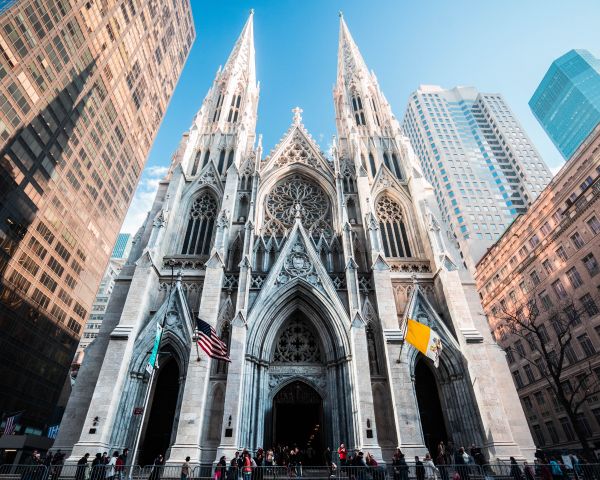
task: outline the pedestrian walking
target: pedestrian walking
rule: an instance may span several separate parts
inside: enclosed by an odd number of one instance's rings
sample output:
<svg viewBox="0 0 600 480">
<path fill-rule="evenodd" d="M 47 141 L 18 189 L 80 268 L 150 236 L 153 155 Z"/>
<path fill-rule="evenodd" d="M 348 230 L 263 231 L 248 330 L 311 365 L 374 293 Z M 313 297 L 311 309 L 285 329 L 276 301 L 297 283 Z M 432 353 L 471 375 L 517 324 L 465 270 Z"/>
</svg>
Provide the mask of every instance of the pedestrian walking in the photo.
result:
<svg viewBox="0 0 600 480">
<path fill-rule="evenodd" d="M 90 454 L 86 453 L 82 458 L 78 460 L 75 475 L 75 480 L 85 480 L 86 475 L 86 471 L 88 467 L 88 459 Z"/>
<path fill-rule="evenodd" d="M 104 474 L 105 466 L 103 462 L 101 453 L 96 453 L 94 460 L 92 462 L 91 480 L 100 480 L 104 479 Z"/>
<path fill-rule="evenodd" d="M 159 480 L 161 475 L 161 470 L 164 463 L 164 459 L 162 454 L 159 454 L 155 459 L 149 476 L 149 480 Z"/>
<path fill-rule="evenodd" d="M 347 464 L 348 453 L 344 443 L 341 443 L 340 446 L 337 451 L 340 463 L 342 474 L 345 470 L 345 466 L 346 468 Z"/>
<path fill-rule="evenodd" d="M 115 451 L 106 466 L 105 473 L 105 478 L 108 480 L 114 480 L 116 473 L 117 460 L 119 456 L 119 452 Z"/>
<path fill-rule="evenodd" d="M 409 468 L 406 462 L 404 454 L 402 453 L 400 449 L 397 449 L 393 457 L 392 462 L 394 474 L 394 480 L 408 480 L 409 476 Z"/>
<path fill-rule="evenodd" d="M 215 480 L 225 480 L 226 477 L 227 479 L 227 467 L 226 456 L 221 456 L 215 470 L 215 477 L 214 475 Z"/>
<path fill-rule="evenodd" d="M 523 480 L 523 478 L 521 470 L 514 457 L 511 456 L 510 459 L 511 471 L 511 475 L 513 479 L 514 480 Z"/>
<path fill-rule="evenodd" d="M 439 472 L 434 463 L 429 453 L 427 453 L 423 461 L 423 465 L 425 470 L 425 478 L 428 480 L 437 480 Z"/>
<path fill-rule="evenodd" d="M 423 462 L 421 462 L 418 456 L 415 456 L 415 470 L 416 480 L 425 480 L 425 470 Z"/>
<path fill-rule="evenodd" d="M 526 460 L 524 463 L 523 471 L 524 469 L 525 479 L 528 480 L 535 480 L 535 473 L 533 468 Z"/>
<path fill-rule="evenodd" d="M 190 468 L 191 470 L 190 463 L 190 458 L 191 457 L 187 456 L 181 467 L 180 478 L 182 480 L 187 480 L 190 476 Z"/>
</svg>

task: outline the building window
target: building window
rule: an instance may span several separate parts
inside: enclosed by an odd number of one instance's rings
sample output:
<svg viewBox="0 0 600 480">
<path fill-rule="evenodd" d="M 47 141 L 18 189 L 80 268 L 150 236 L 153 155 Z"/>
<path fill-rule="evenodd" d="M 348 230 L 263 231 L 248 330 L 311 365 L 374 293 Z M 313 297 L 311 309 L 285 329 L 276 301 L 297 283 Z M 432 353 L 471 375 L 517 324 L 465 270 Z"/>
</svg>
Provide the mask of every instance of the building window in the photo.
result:
<svg viewBox="0 0 600 480">
<path fill-rule="evenodd" d="M 530 273 L 530 275 L 531 279 L 534 286 L 535 286 L 539 285 L 541 281 L 538 273 L 535 270 Z"/>
<path fill-rule="evenodd" d="M 567 293 L 560 279 L 558 279 L 552 283 L 552 286 L 556 294 L 559 299 L 563 299 L 567 297 Z"/>
<path fill-rule="evenodd" d="M 560 246 L 555 252 L 560 259 L 564 262 L 568 259 L 566 251 L 563 246 Z"/>
<path fill-rule="evenodd" d="M 566 273 L 573 288 L 575 289 L 581 286 L 583 283 L 582 279 L 579 273 L 576 269 L 577 268 L 573 267 L 566 271 Z"/>
<path fill-rule="evenodd" d="M 376 171 L 376 167 L 374 157 L 372 153 L 369 153 L 369 160 L 372 177 L 375 177 Z"/>
<path fill-rule="evenodd" d="M 588 357 L 594 354 L 595 354 L 595 349 L 587 333 L 585 333 L 577 337 L 577 339 L 586 357 L 587 356 Z"/>
<path fill-rule="evenodd" d="M 517 388 L 521 388 L 524 387 L 524 384 L 519 371 L 513 371 L 512 374 Z"/>
<path fill-rule="evenodd" d="M 530 397 L 526 396 L 522 398 L 522 400 L 524 405 L 527 409 L 531 410 L 533 407 Z"/>
<path fill-rule="evenodd" d="M 548 310 L 553 307 L 553 303 L 550 297 L 547 293 L 546 291 L 542 291 L 539 295 L 539 297 L 543 306 L 545 310 Z"/>
<path fill-rule="evenodd" d="M 572 441 L 576 438 L 575 437 L 574 431 L 570 422 L 568 418 L 563 416 L 560 420 L 561 426 L 565 434 L 567 441 Z"/>
<path fill-rule="evenodd" d="M 512 349 L 508 348 L 507 348 L 505 352 L 506 352 L 507 360 L 509 364 L 511 364 L 515 361 Z"/>
<path fill-rule="evenodd" d="M 386 195 L 379 199 L 376 206 L 376 211 L 380 224 L 380 229 L 384 250 L 386 257 L 412 257 L 411 250 L 405 225 L 403 211 L 399 204 Z"/>
<path fill-rule="evenodd" d="M 554 268 L 550 260 L 548 259 L 547 259 L 542 262 L 542 265 L 547 273 L 549 274 L 553 272 Z"/>
<path fill-rule="evenodd" d="M 209 192 L 203 192 L 195 200 L 190 210 L 189 218 L 182 250 L 182 254 L 195 255 L 208 255 L 211 247 L 215 220 L 217 215 L 217 201 Z"/>
<path fill-rule="evenodd" d="M 352 105 L 356 123 L 358 126 L 362 126 L 366 125 L 365 116 L 361 98 L 356 92 L 352 97 Z"/>
<path fill-rule="evenodd" d="M 591 277 L 595 276 L 598 272 L 599 270 L 599 266 L 597 261 L 592 253 L 589 253 L 589 254 L 584 257 L 583 257 L 582 261 L 584 264 L 590 276 Z"/>
<path fill-rule="evenodd" d="M 514 347 L 515 351 L 518 353 L 521 358 L 524 358 L 525 356 L 525 351 L 522 342 L 519 340 L 515 342 Z"/>
<path fill-rule="evenodd" d="M 550 436 L 552 443 L 555 444 L 559 442 L 559 437 L 552 421 L 551 420 L 546 422 L 545 421 L 546 428 Z"/>
<path fill-rule="evenodd" d="M 534 393 L 534 396 L 538 405 L 541 406 L 545 405 L 545 400 L 543 392 L 539 391 Z"/>
<path fill-rule="evenodd" d="M 220 117 L 222 106 L 224 96 L 225 95 L 221 92 L 218 97 L 214 112 L 212 121 L 214 122 L 218 122 Z"/>
<path fill-rule="evenodd" d="M 597 235 L 600 231 L 600 222 L 595 215 L 587 221 L 587 223 L 594 235 Z"/>
<path fill-rule="evenodd" d="M 569 363 L 572 364 L 576 363 L 578 360 L 578 358 L 571 344 L 566 344 L 564 347 L 565 356 Z"/>
<path fill-rule="evenodd" d="M 533 425 L 532 428 L 535 436 L 537 440 L 537 445 L 540 446 L 544 446 L 545 444 L 545 439 L 540 425 Z"/>
<path fill-rule="evenodd" d="M 580 300 L 587 314 L 591 317 L 595 315 L 599 312 L 598 308 L 595 302 L 589 293 L 580 298 Z"/>
<path fill-rule="evenodd" d="M 578 413 L 577 416 L 577 422 L 580 428 L 585 434 L 588 438 L 592 436 L 593 434 L 591 427 L 587 418 L 585 414 L 583 413 Z"/>
<path fill-rule="evenodd" d="M 532 370 L 530 365 L 525 365 L 523 368 L 527 378 L 528 379 L 530 383 L 533 383 L 535 381 L 535 377 Z"/>
<path fill-rule="evenodd" d="M 569 305 L 563 310 L 569 321 L 570 325 L 575 326 L 580 324 L 581 322 L 579 313 L 575 307 L 574 305 Z"/>
<path fill-rule="evenodd" d="M 572 242 L 576 249 L 578 249 L 582 248 L 585 244 L 585 243 L 579 232 L 575 232 L 574 234 L 570 236 L 570 238 Z"/>
<path fill-rule="evenodd" d="M 241 101 L 241 94 L 238 94 L 233 96 L 228 117 L 227 121 L 230 123 L 236 123 L 238 119 L 240 109 Z"/>
</svg>

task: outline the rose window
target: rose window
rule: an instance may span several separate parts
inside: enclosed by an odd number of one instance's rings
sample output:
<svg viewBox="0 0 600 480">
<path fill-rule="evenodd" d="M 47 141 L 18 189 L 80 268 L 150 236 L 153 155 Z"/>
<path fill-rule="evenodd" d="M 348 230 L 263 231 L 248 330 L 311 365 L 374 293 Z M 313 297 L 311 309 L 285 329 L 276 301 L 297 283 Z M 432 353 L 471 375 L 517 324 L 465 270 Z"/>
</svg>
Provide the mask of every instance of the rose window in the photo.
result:
<svg viewBox="0 0 600 480">
<path fill-rule="evenodd" d="M 330 203 L 327 195 L 319 186 L 306 180 L 298 174 L 278 183 L 267 196 L 265 201 L 266 217 L 265 227 L 273 233 L 280 234 L 294 225 L 295 219 L 299 217 L 304 227 L 311 233 L 319 235 L 321 232 L 331 234 L 329 219 Z"/>
</svg>

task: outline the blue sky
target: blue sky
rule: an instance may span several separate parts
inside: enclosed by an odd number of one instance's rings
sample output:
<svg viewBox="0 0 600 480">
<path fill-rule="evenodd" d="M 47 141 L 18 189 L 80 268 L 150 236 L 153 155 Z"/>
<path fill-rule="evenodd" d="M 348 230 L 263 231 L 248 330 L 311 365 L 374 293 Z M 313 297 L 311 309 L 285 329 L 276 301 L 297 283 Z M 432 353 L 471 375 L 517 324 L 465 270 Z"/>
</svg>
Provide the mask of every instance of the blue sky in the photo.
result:
<svg viewBox="0 0 600 480">
<path fill-rule="evenodd" d="M 224 63 L 247 18 L 250 9 L 255 8 L 255 41 L 257 61 L 257 77 L 261 84 L 257 131 L 263 134 L 263 144 L 266 153 L 274 146 L 290 124 L 292 117 L 291 109 L 297 105 L 304 109 L 304 124 L 325 151 L 335 130 L 332 90 L 336 77 L 338 28 L 338 11 L 342 10 L 347 23 L 369 67 L 375 71 L 381 87 L 397 117 L 402 118 L 409 95 L 421 84 L 436 84 L 449 88 L 459 85 L 473 85 L 481 91 L 502 93 L 550 168 L 556 172 L 562 163 L 562 158 L 532 115 L 527 102 L 553 60 L 572 48 L 586 48 L 599 57 L 598 28 L 600 17 L 600 1 L 518 0 L 487 1 L 465 0 L 254 0 L 191 0 L 197 33 L 197 37 L 149 157 L 143 177 L 122 229 L 132 233 L 138 228 L 151 204 L 158 181 L 164 172 L 183 132 L 188 129 L 220 65 Z"/>
</svg>

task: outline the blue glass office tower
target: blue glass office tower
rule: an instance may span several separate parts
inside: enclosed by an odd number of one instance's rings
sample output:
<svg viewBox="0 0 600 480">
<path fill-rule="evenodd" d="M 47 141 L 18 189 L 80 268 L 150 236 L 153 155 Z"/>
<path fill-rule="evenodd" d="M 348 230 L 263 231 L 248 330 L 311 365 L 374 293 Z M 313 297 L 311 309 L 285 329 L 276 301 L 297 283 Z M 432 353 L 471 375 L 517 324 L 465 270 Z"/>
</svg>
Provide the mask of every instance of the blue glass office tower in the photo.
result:
<svg viewBox="0 0 600 480">
<path fill-rule="evenodd" d="M 538 120 L 564 158 L 569 159 L 592 131 L 600 122 L 600 61 L 586 50 L 572 50 L 553 62 L 534 94 L 529 102 L 530 107 Z"/>
</svg>

